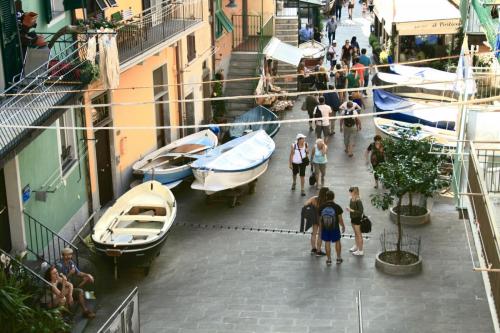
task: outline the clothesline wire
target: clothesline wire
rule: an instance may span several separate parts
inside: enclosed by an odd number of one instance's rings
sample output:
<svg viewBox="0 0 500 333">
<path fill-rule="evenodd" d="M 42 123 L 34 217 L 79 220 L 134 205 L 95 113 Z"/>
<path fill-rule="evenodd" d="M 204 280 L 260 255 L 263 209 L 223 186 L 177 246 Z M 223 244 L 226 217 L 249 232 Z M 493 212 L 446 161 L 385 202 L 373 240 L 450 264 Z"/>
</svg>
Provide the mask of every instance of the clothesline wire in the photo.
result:
<svg viewBox="0 0 500 333">
<path fill-rule="evenodd" d="M 272 93 L 253 95 L 226 96 L 218 97 L 212 97 L 192 99 L 179 99 L 140 101 L 126 102 L 102 103 L 95 104 L 91 103 L 87 104 L 56 105 L 48 107 L 44 106 L 22 107 L 0 107 L 0 115 L 9 110 L 46 110 L 47 108 L 54 109 L 82 108 L 87 106 L 95 108 L 98 107 L 125 106 L 152 105 L 158 105 L 170 103 L 191 102 L 219 101 L 230 100 L 253 99 L 276 97 L 297 97 L 305 95 L 318 94 L 322 94 L 334 92 L 340 93 L 345 92 L 357 92 L 377 90 L 401 87 L 410 86 L 421 86 L 444 83 L 456 83 L 474 80 L 473 78 L 466 78 L 458 79 L 459 78 L 453 80 L 435 81 L 428 81 L 406 84 L 396 83 L 398 84 L 392 84 L 354 88 L 317 90 L 311 91 L 289 92 Z"/>
<path fill-rule="evenodd" d="M 210 128 L 215 125 L 221 127 L 231 127 L 257 125 L 280 124 L 284 124 L 299 123 L 325 119 L 328 117 L 320 117 L 318 118 L 304 118 L 283 120 L 263 121 L 232 123 L 212 124 L 184 125 L 152 126 L 112 126 L 108 127 L 104 126 L 99 127 L 87 126 L 57 126 L 35 125 L 9 124 L 0 124 L 0 128 L 42 129 L 65 130 L 145 130 L 168 129 L 191 129 Z M 491 97 L 464 101 L 450 102 L 443 106 L 429 105 L 418 107 L 411 110 L 413 111 L 424 111 L 428 112 L 437 109 L 450 106 L 457 106 L 482 104 L 500 100 L 500 96 L 495 96 Z M 394 110 L 388 111 L 363 113 L 352 116 L 332 116 L 327 118 L 330 120 L 339 120 L 352 117 L 361 118 L 373 116 L 388 115 L 398 113 L 406 113 L 402 110 Z M 487 105 L 482 109 L 477 109 L 481 111 L 499 110 L 497 106 L 491 105 Z"/>
<path fill-rule="evenodd" d="M 1 93 L 0 97 L 9 97 L 26 95 L 49 94 L 83 93 L 87 92 L 104 91 L 127 90 L 149 89 L 162 87 L 179 86 L 185 85 L 186 86 L 193 85 L 208 84 L 220 82 L 226 83 L 227 82 L 238 82 L 252 80 L 260 80 L 263 76 L 257 76 L 253 77 L 238 78 L 218 80 L 212 80 L 200 82 L 193 82 L 175 83 L 146 86 L 121 87 L 108 89 L 104 88 L 79 89 L 71 90 L 64 90 L 41 93 L 34 92 L 20 93 Z M 388 64 L 370 65 L 370 68 L 382 68 L 389 67 L 392 65 L 404 65 L 421 64 L 434 61 L 452 59 L 460 57 L 460 55 L 455 55 L 451 56 L 448 56 L 402 62 L 395 64 Z M 271 76 L 272 79 L 284 79 L 296 77 L 303 74 L 294 73 L 292 74 L 288 74 Z M 475 52 L 474 55 L 489 54 L 495 54 L 491 51 Z M 309 72 L 308 75 L 325 74 L 325 72 L 319 71 L 317 72 Z M 349 69 L 340 69 L 339 72 L 349 71 Z"/>
</svg>

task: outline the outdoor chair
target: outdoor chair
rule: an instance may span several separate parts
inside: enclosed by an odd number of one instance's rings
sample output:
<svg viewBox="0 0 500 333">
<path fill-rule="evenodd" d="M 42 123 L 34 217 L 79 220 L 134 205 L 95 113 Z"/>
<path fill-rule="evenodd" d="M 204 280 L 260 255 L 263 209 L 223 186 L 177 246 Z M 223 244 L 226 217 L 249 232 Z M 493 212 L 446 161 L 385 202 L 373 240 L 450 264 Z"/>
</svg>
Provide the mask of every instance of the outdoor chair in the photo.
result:
<svg viewBox="0 0 500 333">
<path fill-rule="evenodd" d="M 33 78 L 46 72 L 48 68 L 49 59 L 50 55 L 50 48 L 27 48 L 26 51 L 21 72 L 13 77 L 13 83 L 19 82 L 27 78 Z"/>
</svg>

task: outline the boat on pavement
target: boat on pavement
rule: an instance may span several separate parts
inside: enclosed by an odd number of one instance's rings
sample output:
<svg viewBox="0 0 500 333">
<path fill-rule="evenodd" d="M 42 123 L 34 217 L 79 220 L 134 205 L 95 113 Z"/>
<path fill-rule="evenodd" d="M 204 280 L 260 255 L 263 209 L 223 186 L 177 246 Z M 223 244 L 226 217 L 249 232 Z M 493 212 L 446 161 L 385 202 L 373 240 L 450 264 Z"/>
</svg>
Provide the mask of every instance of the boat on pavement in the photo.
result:
<svg viewBox="0 0 500 333">
<path fill-rule="evenodd" d="M 229 129 L 229 133 L 231 138 L 236 138 L 240 137 L 244 135 L 248 132 L 256 131 L 262 129 L 272 138 L 277 134 L 280 128 L 280 123 L 258 124 L 250 124 L 255 122 L 274 121 L 278 121 L 279 119 L 277 115 L 268 109 L 262 106 L 258 106 L 238 116 L 234 119 L 234 123 L 249 123 L 248 125 L 244 125 L 234 126 Z"/>
<path fill-rule="evenodd" d="M 216 192 L 234 188 L 250 183 L 264 173 L 267 169 L 270 158 L 275 149 L 275 144 L 271 137 L 262 129 L 232 140 L 207 152 L 204 156 L 195 161 L 191 165 L 195 179 L 191 186 L 193 189 L 202 190 L 209 194 Z"/>
<path fill-rule="evenodd" d="M 311 40 L 300 44 L 299 43 L 298 47 L 302 52 L 302 58 L 305 62 L 305 67 L 313 67 L 319 64 L 321 59 L 325 57 L 327 51 L 327 47 L 325 45 L 314 40 Z"/>
<path fill-rule="evenodd" d="M 167 233 L 175 220 L 177 209 L 176 200 L 169 188 L 156 181 L 147 181 L 131 189 L 119 198 L 102 216 L 94 226 L 91 237 L 97 251 L 102 254 L 112 257 L 126 256 L 140 258 L 149 258 L 160 250 L 167 237 Z"/>
<path fill-rule="evenodd" d="M 147 155 L 133 165 L 133 172 L 145 181 L 156 180 L 172 188 L 179 184 L 184 179 L 192 175 L 190 164 L 205 154 L 208 150 L 218 145 L 218 137 L 210 130 L 206 129 L 179 139 Z"/>
</svg>

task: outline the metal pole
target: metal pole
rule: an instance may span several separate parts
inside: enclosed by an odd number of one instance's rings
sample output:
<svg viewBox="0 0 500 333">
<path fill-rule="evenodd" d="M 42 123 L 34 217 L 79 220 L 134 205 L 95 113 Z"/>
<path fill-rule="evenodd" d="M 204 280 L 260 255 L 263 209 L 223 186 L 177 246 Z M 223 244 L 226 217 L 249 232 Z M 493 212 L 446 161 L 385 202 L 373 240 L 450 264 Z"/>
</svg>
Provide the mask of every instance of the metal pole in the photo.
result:
<svg viewBox="0 0 500 333">
<path fill-rule="evenodd" d="M 358 294 L 358 295 L 356 299 L 357 301 L 358 319 L 358 331 L 359 333 L 363 333 L 363 324 L 362 311 L 361 292 L 359 289 Z"/>
</svg>

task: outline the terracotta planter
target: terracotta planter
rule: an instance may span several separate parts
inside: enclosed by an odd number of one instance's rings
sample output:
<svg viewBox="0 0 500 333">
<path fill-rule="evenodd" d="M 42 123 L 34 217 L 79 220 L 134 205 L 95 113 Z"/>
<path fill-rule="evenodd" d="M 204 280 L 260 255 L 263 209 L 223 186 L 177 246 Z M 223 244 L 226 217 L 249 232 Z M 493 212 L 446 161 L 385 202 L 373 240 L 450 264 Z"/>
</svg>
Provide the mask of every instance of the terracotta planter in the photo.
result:
<svg viewBox="0 0 500 333">
<path fill-rule="evenodd" d="M 406 225 L 412 226 L 416 226 L 426 224 L 430 222 L 430 212 L 427 208 L 419 207 L 425 209 L 425 214 L 415 216 L 401 215 L 400 220 L 401 224 Z M 390 208 L 390 220 L 395 223 L 397 223 L 397 214 L 394 210 L 395 207 L 391 207 L 393 208 Z"/>
<path fill-rule="evenodd" d="M 418 274 L 422 271 L 422 259 L 419 255 L 417 262 L 412 264 L 406 265 L 397 265 L 386 262 L 380 259 L 380 255 L 384 252 L 379 252 L 376 257 L 375 266 L 378 270 L 386 274 L 396 276 L 406 276 Z"/>
</svg>

